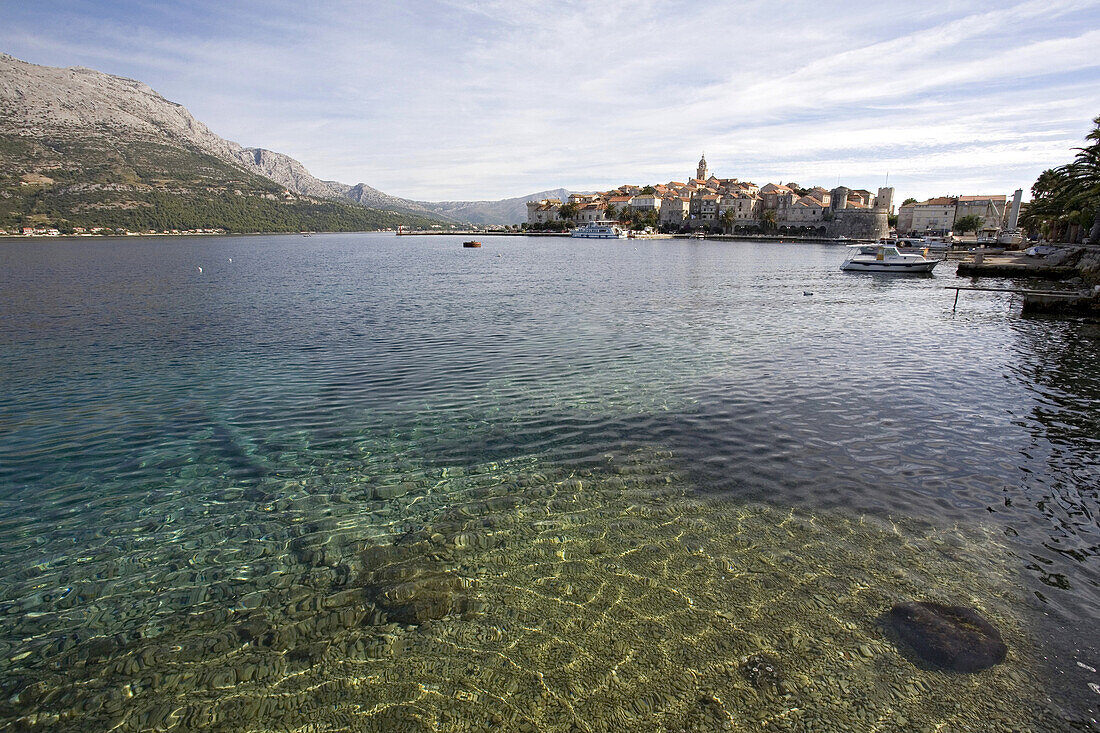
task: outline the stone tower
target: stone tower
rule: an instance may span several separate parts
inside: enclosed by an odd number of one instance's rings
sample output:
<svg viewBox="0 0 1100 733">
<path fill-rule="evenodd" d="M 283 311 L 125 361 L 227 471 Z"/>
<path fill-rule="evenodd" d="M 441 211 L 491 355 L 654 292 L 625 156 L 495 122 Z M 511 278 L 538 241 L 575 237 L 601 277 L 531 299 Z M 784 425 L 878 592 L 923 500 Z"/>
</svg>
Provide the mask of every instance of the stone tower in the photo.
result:
<svg viewBox="0 0 1100 733">
<path fill-rule="evenodd" d="M 881 209 L 886 210 L 888 214 L 893 212 L 893 207 L 894 187 L 881 187 L 878 190 L 875 200 L 875 207 Z"/>
<path fill-rule="evenodd" d="M 697 169 L 697 173 L 696 178 L 703 180 L 707 180 L 707 165 L 704 154 L 700 159 Z"/>
</svg>

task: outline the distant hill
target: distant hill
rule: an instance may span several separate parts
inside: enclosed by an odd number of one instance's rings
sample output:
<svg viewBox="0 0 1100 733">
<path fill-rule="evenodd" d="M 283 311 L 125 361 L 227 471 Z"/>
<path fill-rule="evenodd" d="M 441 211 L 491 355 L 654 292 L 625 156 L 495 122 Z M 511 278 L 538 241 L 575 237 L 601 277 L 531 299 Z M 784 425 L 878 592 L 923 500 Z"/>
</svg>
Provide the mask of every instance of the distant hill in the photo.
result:
<svg viewBox="0 0 1100 733">
<path fill-rule="evenodd" d="M 243 146 L 217 136 L 180 105 L 165 99 L 144 83 L 83 68 L 58 68 L 33 65 L 0 53 L 0 227 L 31 223 L 122 226 L 134 229 L 220 227 L 232 230 L 362 229 L 468 223 L 484 225 L 521 223 L 526 220 L 526 201 L 547 197 L 565 198 L 569 192 L 559 189 L 498 201 L 423 202 L 391 196 L 364 183 L 353 185 L 317 179 L 298 160 L 274 151 Z"/>
<path fill-rule="evenodd" d="M 546 198 L 557 198 L 564 201 L 571 191 L 560 188 L 535 193 L 525 196 L 495 201 L 449 202 L 439 202 L 435 203 L 421 202 L 427 210 L 438 216 L 479 224 L 519 224 L 527 221 L 526 202 Z"/>
</svg>

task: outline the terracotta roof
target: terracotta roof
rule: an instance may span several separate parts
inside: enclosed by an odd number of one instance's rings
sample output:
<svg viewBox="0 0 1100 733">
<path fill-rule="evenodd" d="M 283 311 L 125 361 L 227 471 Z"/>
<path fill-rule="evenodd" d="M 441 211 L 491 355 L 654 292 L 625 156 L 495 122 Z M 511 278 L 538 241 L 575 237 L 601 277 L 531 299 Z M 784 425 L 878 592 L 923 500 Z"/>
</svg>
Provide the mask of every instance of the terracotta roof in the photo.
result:
<svg viewBox="0 0 1100 733">
<path fill-rule="evenodd" d="M 992 196 L 958 196 L 958 202 L 987 201 L 992 201 L 1002 203 L 1006 202 L 1007 197 L 1003 195 L 996 195 Z"/>
<path fill-rule="evenodd" d="M 627 202 L 631 200 L 634 196 L 624 195 L 618 196 L 613 196 L 609 198 L 609 201 L 613 203 L 618 203 Z"/>
<path fill-rule="evenodd" d="M 938 197 L 914 204 L 910 204 L 910 206 L 941 206 L 956 205 L 956 199 L 951 197 Z"/>
</svg>

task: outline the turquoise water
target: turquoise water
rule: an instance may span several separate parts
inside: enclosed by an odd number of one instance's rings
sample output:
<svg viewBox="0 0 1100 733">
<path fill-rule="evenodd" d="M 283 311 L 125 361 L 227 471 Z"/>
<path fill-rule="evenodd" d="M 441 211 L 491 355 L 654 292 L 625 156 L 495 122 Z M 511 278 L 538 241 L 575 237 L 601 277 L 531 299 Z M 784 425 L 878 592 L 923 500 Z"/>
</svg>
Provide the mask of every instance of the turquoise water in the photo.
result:
<svg viewBox="0 0 1100 733">
<path fill-rule="evenodd" d="M 758 730 L 764 722 L 776 730 L 1090 730 L 1100 687 L 1097 494 L 1100 433 L 1100 325 L 1025 317 L 1006 295 L 965 293 L 953 314 L 950 263 L 928 279 L 839 273 L 840 249 L 831 246 L 673 241 L 605 242 L 491 237 L 479 251 L 461 248 L 461 238 L 358 235 L 0 243 L 0 681 L 0 719 L 27 730 L 142 729 L 299 730 Z M 1011 651 L 1004 665 L 966 677 L 924 667 L 891 638 L 881 619 L 893 603 L 914 598 L 974 606 L 999 626 Z M 743 659 L 761 652 L 782 665 L 783 689 L 758 689 L 738 671 Z"/>
</svg>

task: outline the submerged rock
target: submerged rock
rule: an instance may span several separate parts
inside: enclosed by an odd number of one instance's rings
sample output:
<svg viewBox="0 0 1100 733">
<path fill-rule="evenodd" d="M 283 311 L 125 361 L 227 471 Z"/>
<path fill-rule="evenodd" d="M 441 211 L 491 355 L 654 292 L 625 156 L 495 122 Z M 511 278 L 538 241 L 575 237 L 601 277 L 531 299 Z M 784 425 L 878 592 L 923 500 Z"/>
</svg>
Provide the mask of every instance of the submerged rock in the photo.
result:
<svg viewBox="0 0 1100 733">
<path fill-rule="evenodd" d="M 783 674 L 778 660 L 768 654 L 757 653 L 752 655 L 742 658 L 739 667 L 739 671 L 750 683 L 753 687 L 759 690 L 773 690 L 781 694 L 785 693 Z"/>
<path fill-rule="evenodd" d="M 426 542 L 411 546 L 370 547 L 360 555 L 366 567 L 362 578 L 367 597 L 385 616 L 386 621 L 410 625 L 418 625 L 454 614 L 464 615 L 476 611 L 476 605 L 468 597 L 467 591 L 472 585 L 470 581 L 430 555 Z"/>
<path fill-rule="evenodd" d="M 1004 660 L 1007 650 L 999 632 L 973 608 L 953 606 L 930 602 L 896 603 L 889 615 L 889 622 L 898 635 L 923 659 L 941 668 L 963 672 L 974 672 L 994 666 Z"/>
</svg>

